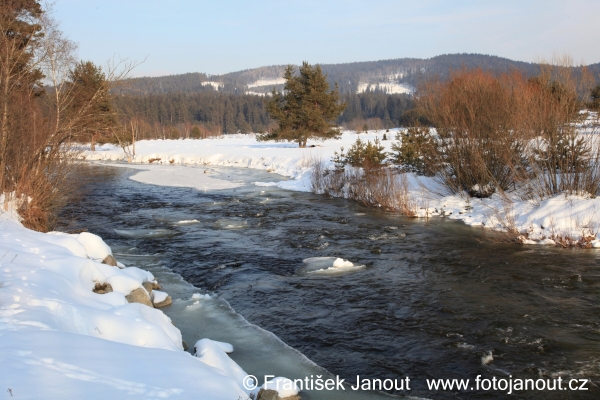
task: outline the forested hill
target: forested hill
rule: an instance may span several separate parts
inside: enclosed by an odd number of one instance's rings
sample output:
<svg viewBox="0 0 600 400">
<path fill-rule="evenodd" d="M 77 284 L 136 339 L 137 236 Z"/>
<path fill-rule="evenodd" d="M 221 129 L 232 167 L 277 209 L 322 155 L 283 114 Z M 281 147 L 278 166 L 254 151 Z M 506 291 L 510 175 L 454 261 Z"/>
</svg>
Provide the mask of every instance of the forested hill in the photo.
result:
<svg viewBox="0 0 600 400">
<path fill-rule="evenodd" d="M 486 70 L 504 72 L 513 69 L 520 71 L 527 76 L 536 75 L 539 71 L 539 64 L 516 61 L 501 57 L 478 54 L 446 54 L 427 59 L 406 58 L 387 60 L 338 64 L 321 64 L 322 69 L 326 73 L 331 84 L 337 83 L 342 93 L 357 93 L 368 91 L 387 93 L 411 93 L 421 79 L 434 75 L 438 75 L 443 78 L 447 76 L 449 72 L 463 67 L 472 68 L 480 67 Z M 282 77 L 285 65 L 277 65 L 251 69 L 220 75 L 208 75 L 204 73 L 189 73 L 171 76 L 138 78 L 128 80 L 123 92 L 140 94 L 193 93 L 217 91 L 222 93 L 238 95 L 249 94 L 264 94 L 271 91 L 273 87 L 282 88 Z M 587 67 L 594 72 L 596 79 L 600 78 L 600 64 L 594 64 Z"/>
<path fill-rule="evenodd" d="M 285 65 L 264 67 L 212 76 L 202 73 L 191 73 L 151 78 L 139 78 L 127 80 L 115 93 L 114 105 L 119 114 L 126 116 L 134 116 L 142 122 L 140 138 L 168 138 L 191 137 L 194 130 L 198 136 L 226 133 L 264 132 L 272 128 L 274 123 L 267 115 L 263 96 L 274 88 L 282 90 Z M 436 75 L 444 79 L 453 70 L 478 67 L 497 72 L 517 70 L 530 77 L 540 73 L 540 65 L 515 61 L 499 57 L 476 54 L 449 54 L 426 59 L 407 58 L 392 60 L 321 65 L 331 84 L 337 83 L 342 93 L 341 100 L 349 105 L 337 122 L 352 130 L 387 128 L 411 124 L 417 116 L 412 109 L 414 104 L 411 94 L 421 80 Z M 588 66 L 596 79 L 600 79 L 600 63 Z"/>
</svg>

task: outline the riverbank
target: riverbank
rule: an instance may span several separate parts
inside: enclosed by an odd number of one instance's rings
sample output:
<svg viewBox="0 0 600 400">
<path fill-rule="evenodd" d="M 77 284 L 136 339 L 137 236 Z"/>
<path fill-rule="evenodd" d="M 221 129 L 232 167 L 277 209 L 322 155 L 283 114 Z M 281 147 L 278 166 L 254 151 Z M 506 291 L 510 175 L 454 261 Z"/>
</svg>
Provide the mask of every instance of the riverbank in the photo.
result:
<svg viewBox="0 0 600 400">
<path fill-rule="evenodd" d="M 332 155 L 342 147 L 348 149 L 359 137 L 364 141 L 379 138 L 388 152 L 394 140 L 382 140 L 384 131 L 357 134 L 346 130 L 339 140 L 311 141 L 306 149 L 299 149 L 295 143 L 257 142 L 254 135 L 229 135 L 218 138 L 199 140 L 163 140 L 141 141 L 136 144 L 136 154 L 132 161 L 146 165 L 134 167 L 149 171 L 135 175 L 132 179 L 146 183 L 162 185 L 195 187 L 199 189 L 215 188 L 214 183 L 209 181 L 211 172 L 208 166 L 229 166 L 249 168 L 267 171 L 290 177 L 290 180 L 256 183 L 262 186 L 273 186 L 288 190 L 312 191 L 311 177 L 315 163 L 320 163 L 323 168 L 332 168 Z M 526 244 L 539 244 L 563 246 L 600 247 L 598 215 L 600 208 L 600 199 L 587 196 L 559 195 L 540 202 L 520 200 L 516 197 L 495 195 L 486 199 L 470 198 L 466 195 L 448 195 L 434 179 L 407 173 L 407 196 L 413 206 L 414 216 L 424 218 L 438 216 L 460 220 L 470 226 L 487 228 L 508 233 L 510 237 Z M 108 161 L 124 161 L 124 154 L 121 148 L 111 145 L 98 146 L 96 151 L 85 150 L 82 155 L 85 160 Z M 385 133 L 388 139 L 394 138 L 398 128 Z M 182 165 L 198 167 L 181 169 Z"/>
<path fill-rule="evenodd" d="M 0 215 L 0 357 L 3 367 L 0 384 L 10 397 L 25 399 L 53 399 L 76 398 L 95 399 L 118 398 L 138 398 L 217 399 L 230 400 L 247 399 L 250 392 L 242 386 L 246 373 L 226 354 L 234 349 L 229 345 L 204 339 L 197 342 L 195 355 L 185 352 L 181 332 L 161 310 L 134 301 L 130 296 L 135 292 L 144 294 L 148 285 L 158 287 L 152 273 L 136 267 L 112 266 L 105 263 L 112 252 L 100 237 L 89 233 L 73 234 L 36 232 L 23 227 L 13 206 Z M 155 291 L 154 303 L 161 302 L 167 293 Z M 197 303 L 202 295 L 194 293 L 191 300 Z"/>
</svg>

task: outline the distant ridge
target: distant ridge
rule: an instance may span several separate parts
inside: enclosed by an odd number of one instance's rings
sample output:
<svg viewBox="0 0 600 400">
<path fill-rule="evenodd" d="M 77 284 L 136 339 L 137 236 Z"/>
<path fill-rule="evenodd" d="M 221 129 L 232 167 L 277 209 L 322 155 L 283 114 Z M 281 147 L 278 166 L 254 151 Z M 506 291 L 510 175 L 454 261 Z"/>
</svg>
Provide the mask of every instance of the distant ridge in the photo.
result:
<svg viewBox="0 0 600 400">
<path fill-rule="evenodd" d="M 538 75 L 540 68 L 539 64 L 512 60 L 490 55 L 462 53 L 464 54 L 445 54 L 426 59 L 410 58 L 334 64 L 321 64 L 321 68 L 326 73 L 331 84 L 337 83 L 342 93 L 355 93 L 367 90 L 389 93 L 411 93 L 423 78 L 434 75 L 446 78 L 449 71 L 463 68 L 479 68 L 496 72 L 504 72 L 515 69 L 527 76 Z M 210 75 L 203 73 L 193 73 L 156 77 L 145 77 L 129 79 L 123 92 L 142 95 L 172 93 L 195 93 L 209 91 L 217 91 L 229 94 L 251 94 L 264 95 L 276 87 L 279 91 L 282 86 L 282 76 L 286 65 L 276 65 L 250 69 L 219 75 Z M 586 66 L 600 82 L 600 62 Z"/>
</svg>

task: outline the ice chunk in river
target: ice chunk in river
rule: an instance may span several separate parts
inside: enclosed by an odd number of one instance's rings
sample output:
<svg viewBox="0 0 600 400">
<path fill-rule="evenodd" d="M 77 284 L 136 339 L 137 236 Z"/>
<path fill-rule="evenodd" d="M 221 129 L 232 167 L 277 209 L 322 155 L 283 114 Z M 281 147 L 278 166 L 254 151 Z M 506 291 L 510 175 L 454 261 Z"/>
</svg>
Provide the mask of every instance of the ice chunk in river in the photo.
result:
<svg viewBox="0 0 600 400">
<path fill-rule="evenodd" d="M 311 257 L 303 260 L 304 266 L 298 269 L 296 273 L 301 276 L 330 275 L 328 276 L 341 275 L 357 272 L 365 268 L 365 265 L 356 265 L 350 261 L 341 258 L 333 257 Z"/>
</svg>

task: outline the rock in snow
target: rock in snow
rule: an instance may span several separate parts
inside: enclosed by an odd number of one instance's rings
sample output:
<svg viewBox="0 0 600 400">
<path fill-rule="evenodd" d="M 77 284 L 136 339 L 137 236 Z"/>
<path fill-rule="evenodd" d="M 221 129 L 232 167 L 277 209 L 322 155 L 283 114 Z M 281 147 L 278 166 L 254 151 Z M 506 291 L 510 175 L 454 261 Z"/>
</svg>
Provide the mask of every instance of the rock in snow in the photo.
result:
<svg viewBox="0 0 600 400">
<path fill-rule="evenodd" d="M 280 400 L 280 398 L 278 392 L 274 390 L 266 389 L 260 389 L 257 396 L 257 400 Z"/>
<path fill-rule="evenodd" d="M 149 307 L 153 307 L 153 304 L 147 291 L 142 287 L 139 288 L 134 290 L 131 293 L 125 297 L 129 303 L 138 303 L 143 304 Z"/>
<path fill-rule="evenodd" d="M 143 286 L 150 295 L 151 296 L 154 289 L 154 285 L 153 282 L 143 282 L 142 286 Z"/>
<path fill-rule="evenodd" d="M 110 284 L 106 283 L 96 283 L 94 288 L 93 291 L 94 292 L 98 294 L 104 294 L 113 292 L 112 286 Z"/>
<path fill-rule="evenodd" d="M 268 391 L 272 390 L 277 392 L 280 398 L 286 399 L 298 395 L 299 390 L 295 383 L 287 378 L 281 377 L 277 377 L 263 384 L 262 389 Z"/>
<path fill-rule="evenodd" d="M 160 291 L 156 290 L 152 292 L 153 296 L 153 303 L 155 308 L 160 308 L 165 307 L 172 304 L 172 298 L 167 293 Z"/>
<path fill-rule="evenodd" d="M 111 255 L 109 255 L 105 257 L 102 262 L 103 263 L 108 265 L 117 267 L 118 265 L 116 259 Z"/>
</svg>

